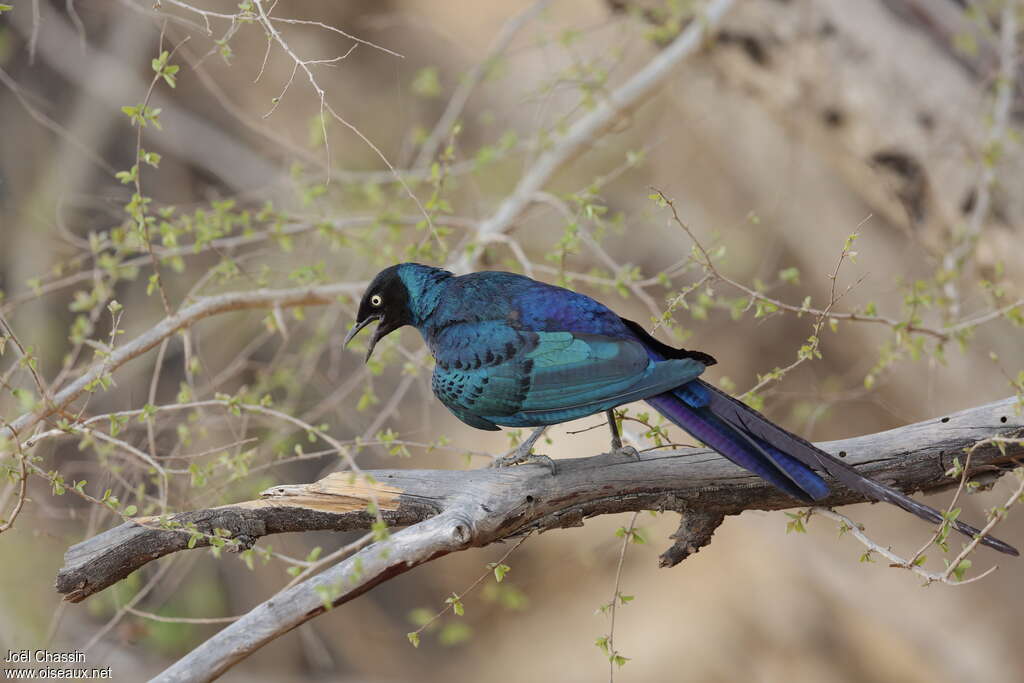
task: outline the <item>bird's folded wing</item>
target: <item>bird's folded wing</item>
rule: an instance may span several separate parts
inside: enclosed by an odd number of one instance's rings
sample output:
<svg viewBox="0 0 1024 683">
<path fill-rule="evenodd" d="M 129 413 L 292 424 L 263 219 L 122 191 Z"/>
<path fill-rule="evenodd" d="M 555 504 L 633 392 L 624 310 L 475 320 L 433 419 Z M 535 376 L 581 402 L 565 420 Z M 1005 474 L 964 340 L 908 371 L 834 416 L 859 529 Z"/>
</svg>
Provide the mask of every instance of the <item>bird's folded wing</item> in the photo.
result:
<svg viewBox="0 0 1024 683">
<path fill-rule="evenodd" d="M 438 348 L 434 388 L 445 403 L 503 424 L 561 421 L 583 416 L 669 390 L 698 376 L 705 369 L 703 364 L 690 359 L 652 362 L 643 344 L 634 339 L 590 334 L 555 331 L 540 332 L 515 330 L 486 323 L 461 325 L 448 331 Z M 517 415 L 515 420 L 499 419 Z"/>
<path fill-rule="evenodd" d="M 611 402 L 615 405 L 661 393 L 693 379 L 703 371 L 704 365 L 691 360 L 652 362 L 644 346 L 634 339 L 619 339 L 597 335 L 546 332 L 539 333 L 540 341 L 537 348 L 526 355 L 531 367 L 531 380 L 520 409 L 524 414 L 569 409 L 606 409 L 605 404 Z"/>
</svg>

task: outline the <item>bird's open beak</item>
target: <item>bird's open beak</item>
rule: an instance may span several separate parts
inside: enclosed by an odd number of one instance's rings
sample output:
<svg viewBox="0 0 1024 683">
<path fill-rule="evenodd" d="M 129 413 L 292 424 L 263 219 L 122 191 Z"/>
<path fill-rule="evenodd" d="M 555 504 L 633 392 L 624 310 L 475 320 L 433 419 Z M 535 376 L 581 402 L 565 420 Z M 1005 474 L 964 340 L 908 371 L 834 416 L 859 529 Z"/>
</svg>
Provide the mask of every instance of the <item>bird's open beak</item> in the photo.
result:
<svg viewBox="0 0 1024 683">
<path fill-rule="evenodd" d="M 359 331 L 372 322 L 381 320 L 382 315 L 372 315 L 354 325 L 346 336 L 343 342 L 343 347 L 346 347 Z M 382 328 L 378 327 L 370 341 L 365 359 L 368 362 L 376 343 L 380 340 Z"/>
</svg>

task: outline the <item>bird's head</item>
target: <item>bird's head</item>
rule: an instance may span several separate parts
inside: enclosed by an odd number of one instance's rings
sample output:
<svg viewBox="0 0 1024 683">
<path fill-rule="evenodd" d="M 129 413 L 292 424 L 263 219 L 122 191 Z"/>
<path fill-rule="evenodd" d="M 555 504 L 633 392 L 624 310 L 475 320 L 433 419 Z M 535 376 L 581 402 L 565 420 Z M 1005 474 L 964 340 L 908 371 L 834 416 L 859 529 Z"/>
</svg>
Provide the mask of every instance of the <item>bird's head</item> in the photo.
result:
<svg viewBox="0 0 1024 683">
<path fill-rule="evenodd" d="M 343 345 L 347 346 L 353 337 L 364 327 L 377 320 L 378 325 L 370 341 L 365 360 L 369 359 L 377 342 L 396 329 L 413 322 L 408 288 L 399 273 L 402 263 L 381 271 L 372 281 L 366 290 L 360 303 L 355 323 L 344 339 Z"/>
</svg>

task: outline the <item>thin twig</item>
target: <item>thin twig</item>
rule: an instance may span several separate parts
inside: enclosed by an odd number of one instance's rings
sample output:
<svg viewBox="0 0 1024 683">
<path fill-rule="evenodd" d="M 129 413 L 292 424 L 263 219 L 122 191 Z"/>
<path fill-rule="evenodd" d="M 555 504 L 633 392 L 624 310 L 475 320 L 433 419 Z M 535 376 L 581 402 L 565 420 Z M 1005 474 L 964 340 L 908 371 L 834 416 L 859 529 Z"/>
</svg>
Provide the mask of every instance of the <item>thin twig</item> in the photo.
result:
<svg viewBox="0 0 1024 683">
<path fill-rule="evenodd" d="M 12 528 L 15 522 L 23 509 L 27 496 L 27 488 L 28 472 L 26 458 L 27 457 L 23 450 L 19 441 L 15 437 L 16 451 L 15 456 L 18 461 L 20 469 L 15 501 L 8 519 L 0 519 L 0 533 Z M 7 496 L 5 496 L 3 506 L 6 507 Z M 2 426 L 6 426 L 5 422 Z"/>
<path fill-rule="evenodd" d="M 277 19 L 271 19 L 269 13 L 264 7 L 264 0 L 254 0 L 259 22 L 278 45 L 305 74 L 319 101 L 321 130 L 327 159 L 327 178 L 326 182 L 330 182 L 331 174 L 330 150 L 325 113 L 330 113 L 333 118 L 351 131 L 376 154 L 395 177 L 407 195 L 414 203 L 422 214 L 431 230 L 435 230 L 431 217 L 409 186 L 383 152 L 357 128 L 336 112 L 326 99 L 326 92 L 319 84 L 309 66 L 310 62 L 299 57 L 281 35 L 274 23 Z M 294 23 L 299 20 L 279 20 L 285 23 Z"/>
<path fill-rule="evenodd" d="M 138 205 L 137 228 L 146 248 L 155 279 L 155 283 L 166 315 L 171 316 L 171 308 L 167 294 L 163 284 L 159 263 L 153 249 L 150 231 L 150 225 L 147 219 L 147 200 L 142 196 L 141 181 L 142 170 L 144 163 L 142 158 L 142 141 L 148 107 L 158 82 L 164 77 L 163 69 L 154 69 L 155 73 L 150 82 L 138 114 L 134 170 L 134 184 Z M 170 67 L 170 60 L 177 51 L 191 37 L 187 36 L 169 51 L 165 65 Z M 159 39 L 158 56 L 162 56 L 163 50 L 163 42 L 166 24 L 161 27 Z"/>
<path fill-rule="evenodd" d="M 627 550 L 632 539 L 636 523 L 640 513 L 638 510 L 633 515 L 623 535 L 616 571 L 613 591 L 608 608 L 610 623 L 606 644 L 606 648 L 609 661 L 609 682 L 613 683 L 616 664 L 621 667 L 626 658 L 622 657 L 614 647 L 614 637 L 617 608 L 621 595 L 620 588 L 622 571 Z"/>
<path fill-rule="evenodd" d="M 689 293 L 709 282 L 722 282 L 744 293 L 752 302 L 759 301 L 779 309 L 798 314 L 822 315 L 825 311 L 808 305 L 794 305 L 768 296 L 722 274 L 716 267 L 707 250 L 677 213 L 672 200 L 661 193 L 661 198 L 671 208 L 672 218 L 690 237 L 701 258 L 696 261 L 706 272 L 705 276 L 695 283 L 688 286 L 669 302 L 669 313 L 679 305 Z M 935 328 L 914 324 L 911 316 L 903 320 L 861 313 L 829 311 L 827 317 L 833 320 L 881 324 L 911 334 L 923 334 L 944 342 L 964 331 L 995 320 L 1024 305 L 1024 297 L 1001 307 L 939 328 Z"/>
<path fill-rule="evenodd" d="M 966 261 L 975 250 L 985 222 L 989 217 L 992 197 L 991 191 L 996 179 L 998 146 L 1004 143 L 1007 136 L 1019 64 L 1017 50 L 1018 31 L 1017 14 L 1020 9 L 1018 0 L 1004 0 L 1001 14 L 1000 55 L 999 71 L 996 81 L 996 92 L 991 124 L 982 144 L 979 163 L 980 171 L 972 209 L 959 242 L 946 252 L 942 262 L 943 269 L 951 275 L 944 286 L 944 292 L 950 301 L 949 306 L 952 317 L 958 317 L 961 304 L 956 280 Z"/>
<path fill-rule="evenodd" d="M 339 283 L 301 288 L 278 290 L 262 289 L 203 297 L 153 326 L 134 339 L 118 347 L 100 361 L 93 364 L 77 379 L 52 397 L 51 405 L 43 410 L 23 414 L 8 424 L 15 434 L 23 433 L 54 412 L 62 410 L 89 390 L 93 383 L 158 345 L 166 338 L 210 316 L 232 311 L 263 308 L 321 305 L 332 303 L 341 295 L 352 295 L 360 293 L 364 285 L 360 283 Z"/>
<path fill-rule="evenodd" d="M 162 623 L 198 624 L 196 625 L 231 623 L 241 618 L 240 616 L 205 618 L 175 617 L 170 617 L 140 610 L 134 607 L 126 605 L 123 610 L 128 613 L 145 619 Z"/>
<path fill-rule="evenodd" d="M 849 533 L 866 547 L 869 553 L 875 553 L 887 559 L 892 567 L 905 568 L 925 579 L 926 583 L 939 582 L 949 585 L 964 585 L 985 577 L 995 570 L 999 565 L 994 565 L 981 575 L 962 581 L 949 581 L 948 576 L 938 573 L 931 572 L 918 565 L 908 565 L 907 560 L 893 552 L 890 548 L 877 544 L 864 533 L 863 526 L 844 515 L 828 508 L 815 507 L 808 509 L 811 513 L 835 520 L 841 524 L 841 533 Z"/>
<path fill-rule="evenodd" d="M 537 195 L 561 167 L 581 152 L 600 133 L 616 122 L 621 117 L 647 100 L 673 72 L 676 66 L 701 48 L 707 35 L 717 26 L 733 4 L 735 0 L 712 0 L 698 12 L 697 16 L 676 39 L 619 87 L 573 124 L 543 152 L 522 176 L 514 190 L 490 217 L 479 226 L 474 240 L 480 245 L 488 242 L 492 234 L 504 232 L 534 202 Z M 465 252 L 451 267 L 458 275 L 469 271 L 471 254 Z"/>
<path fill-rule="evenodd" d="M 487 577 L 493 575 L 496 567 L 503 564 L 530 536 L 532 531 L 521 537 L 497 562 L 493 563 L 471 584 L 465 589 L 458 593 L 453 593 L 453 599 L 446 600 L 446 606 L 424 622 L 414 631 L 406 635 L 415 646 L 418 642 L 418 635 L 443 616 L 454 609 L 456 605 L 461 603 L 461 599 L 473 592 Z"/>
<path fill-rule="evenodd" d="M 20 86 L 4 69 L 0 68 L 0 81 L 11 91 L 28 114 L 38 123 L 54 133 L 79 150 L 90 161 L 112 176 L 117 170 L 93 150 L 89 148 L 74 136 L 63 126 L 30 104 L 23 94 Z"/>
<path fill-rule="evenodd" d="M 475 65 L 461 82 L 446 106 L 445 110 L 435 126 L 422 145 L 412 168 L 423 168 L 429 165 L 446 137 L 462 112 L 472 92 L 509 46 L 516 35 L 521 29 L 547 8 L 552 0 L 538 0 L 523 11 L 515 15 L 506 22 L 493 42 L 486 56 Z"/>
</svg>

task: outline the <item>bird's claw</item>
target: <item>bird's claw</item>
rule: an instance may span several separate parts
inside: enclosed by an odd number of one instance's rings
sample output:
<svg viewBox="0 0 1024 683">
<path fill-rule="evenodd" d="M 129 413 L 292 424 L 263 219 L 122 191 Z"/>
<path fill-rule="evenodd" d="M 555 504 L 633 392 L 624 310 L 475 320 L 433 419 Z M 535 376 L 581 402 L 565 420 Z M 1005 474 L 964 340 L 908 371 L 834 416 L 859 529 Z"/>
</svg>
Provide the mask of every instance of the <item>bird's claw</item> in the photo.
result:
<svg viewBox="0 0 1024 683">
<path fill-rule="evenodd" d="M 627 445 L 617 445 L 613 443 L 610 454 L 616 456 L 622 456 L 639 462 L 641 459 L 639 452 L 633 446 Z"/>
<path fill-rule="evenodd" d="M 548 456 L 541 454 L 535 454 L 531 452 L 520 453 L 519 449 L 503 456 L 495 458 L 489 466 L 493 468 L 500 468 L 509 467 L 522 464 L 543 464 L 550 468 L 552 476 L 557 474 L 557 466 L 554 460 Z"/>
<path fill-rule="evenodd" d="M 533 447 L 546 430 L 546 426 L 540 426 L 534 430 L 528 438 L 514 450 L 503 456 L 495 458 L 489 466 L 499 468 L 528 463 L 542 463 L 550 468 L 552 475 L 557 474 L 557 466 L 549 456 L 532 453 Z"/>
</svg>

